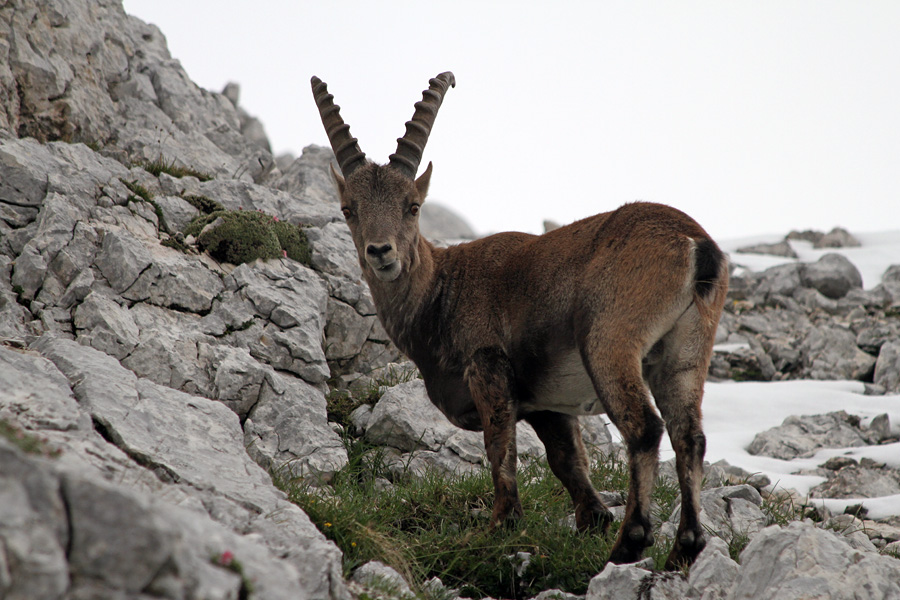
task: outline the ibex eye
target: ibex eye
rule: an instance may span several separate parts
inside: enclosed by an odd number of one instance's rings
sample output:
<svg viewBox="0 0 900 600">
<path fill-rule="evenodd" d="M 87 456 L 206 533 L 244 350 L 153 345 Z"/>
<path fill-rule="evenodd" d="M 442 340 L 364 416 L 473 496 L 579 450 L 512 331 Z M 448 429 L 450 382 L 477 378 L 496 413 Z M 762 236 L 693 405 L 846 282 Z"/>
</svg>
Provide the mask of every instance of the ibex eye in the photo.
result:
<svg viewBox="0 0 900 600">
<path fill-rule="evenodd" d="M 412 204 L 409 209 L 409 210 L 412 215 L 416 215 L 420 212 L 419 211 L 420 208 L 418 204 Z"/>
<path fill-rule="evenodd" d="M 342 208 L 342 212 L 345 218 L 350 218 L 351 214 L 352 214 L 350 209 L 348 208 Z"/>
</svg>

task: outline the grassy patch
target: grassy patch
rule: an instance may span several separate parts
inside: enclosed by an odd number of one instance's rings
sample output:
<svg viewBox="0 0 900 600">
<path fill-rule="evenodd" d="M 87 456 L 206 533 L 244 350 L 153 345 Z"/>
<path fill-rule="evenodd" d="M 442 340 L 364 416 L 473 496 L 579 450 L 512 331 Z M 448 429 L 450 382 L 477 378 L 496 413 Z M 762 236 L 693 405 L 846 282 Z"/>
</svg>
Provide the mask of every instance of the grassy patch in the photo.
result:
<svg viewBox="0 0 900 600">
<path fill-rule="evenodd" d="M 150 202 L 153 198 L 152 193 L 145 187 L 136 181 L 129 181 L 120 178 L 121 183 L 130 191 L 132 195 L 128 197 L 128 201 L 143 201 Z"/>
<path fill-rule="evenodd" d="M 392 486 L 385 488 L 383 480 L 391 477 L 384 462 L 384 451 L 348 437 L 346 441 L 350 458 L 349 466 L 337 473 L 328 492 L 275 475 L 278 484 L 343 551 L 345 576 L 367 561 L 377 559 L 395 568 L 418 590 L 429 578 L 438 577 L 449 587 L 458 588 L 463 597 L 529 598 L 544 590 L 556 588 L 583 595 L 591 578 L 602 570 L 615 538 L 618 523 L 606 533 L 580 533 L 570 528 L 571 500 L 544 461 L 532 461 L 519 469 L 519 489 L 525 516 L 519 521 L 494 531 L 489 528 L 494 489 L 487 469 L 473 475 L 449 478 L 430 473 L 419 479 L 410 475 L 393 477 Z M 628 478 L 626 465 L 609 455 L 597 459 L 591 476 L 598 489 L 624 491 Z M 663 484 L 653 496 L 661 516 L 670 514 L 677 493 Z M 661 545 L 647 552 L 661 566 L 669 549 Z"/>
<path fill-rule="evenodd" d="M 226 209 L 218 202 L 202 195 L 192 194 L 182 194 L 181 197 L 186 201 L 193 206 L 203 214 L 210 214 L 217 211 L 222 211 Z"/>
<path fill-rule="evenodd" d="M 14 425 L 0 419 L 0 437 L 4 438 L 11 442 L 14 446 L 27 453 L 40 455 L 54 458 L 60 455 L 60 450 L 51 447 L 45 439 L 27 432 Z"/>
<path fill-rule="evenodd" d="M 151 161 L 140 161 L 132 165 L 140 167 L 157 177 L 161 174 L 165 173 L 173 177 L 180 178 L 187 176 L 191 176 L 195 177 L 201 181 L 209 181 L 214 177 L 207 173 L 199 171 L 190 167 L 178 165 L 174 159 L 168 160 L 161 155 Z"/>
</svg>

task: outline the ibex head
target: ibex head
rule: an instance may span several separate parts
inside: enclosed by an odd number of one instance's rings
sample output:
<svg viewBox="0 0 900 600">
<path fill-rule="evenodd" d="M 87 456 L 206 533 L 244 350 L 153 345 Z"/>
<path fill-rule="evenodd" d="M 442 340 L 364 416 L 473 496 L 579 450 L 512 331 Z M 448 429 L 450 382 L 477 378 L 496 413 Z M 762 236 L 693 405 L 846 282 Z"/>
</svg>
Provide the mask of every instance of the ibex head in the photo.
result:
<svg viewBox="0 0 900 600">
<path fill-rule="evenodd" d="M 327 134 L 342 174 L 332 168 L 332 174 L 338 188 L 342 209 L 357 249 L 361 266 L 368 279 L 372 276 L 383 282 L 394 282 L 404 272 L 409 273 L 418 261 L 418 212 L 427 194 L 432 168 L 431 162 L 423 174 L 416 179 L 416 175 L 428 137 L 444 95 L 455 83 L 453 73 L 445 72 L 430 80 L 430 87 L 423 92 L 423 100 L 416 103 L 413 118 L 407 122 L 405 135 L 398 139 L 397 151 L 389 157 L 389 165 L 379 165 L 369 162 L 340 116 L 339 107 L 333 103 L 333 95 L 328 93 L 326 84 L 316 77 L 312 77 L 312 90 Z"/>
</svg>

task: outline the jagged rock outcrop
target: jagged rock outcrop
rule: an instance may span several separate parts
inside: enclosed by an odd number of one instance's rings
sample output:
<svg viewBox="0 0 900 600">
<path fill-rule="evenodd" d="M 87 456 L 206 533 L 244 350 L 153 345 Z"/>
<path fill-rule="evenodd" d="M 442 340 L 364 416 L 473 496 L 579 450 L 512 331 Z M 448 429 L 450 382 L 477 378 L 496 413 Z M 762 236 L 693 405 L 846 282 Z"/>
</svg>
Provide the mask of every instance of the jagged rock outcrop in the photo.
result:
<svg viewBox="0 0 900 600">
<path fill-rule="evenodd" d="M 343 597 L 339 551 L 320 534 L 305 515 L 272 486 L 268 474 L 246 455 L 238 416 L 221 403 L 168 388 L 135 376 L 111 356 L 49 333 L 36 341 L 31 352 L 0 347 L 0 419 L 20 424 L 30 434 L 39 433 L 55 458 L 30 457 L 0 437 L 0 496 L 7 497 L 2 510 L 11 516 L 0 520 L 0 544 L 6 558 L 0 589 L 9 598 L 46 598 L 155 590 L 160 597 L 177 598 L 227 597 L 241 588 L 241 579 L 212 563 L 209 557 L 229 552 L 243 563 L 245 575 L 266 598 Z M 31 531 L 38 523 L 48 535 Z"/>
<path fill-rule="evenodd" d="M 900 304 L 900 288 L 894 284 L 896 267 L 888 269 L 879 285 L 867 290 L 863 290 L 860 272 L 843 254 L 827 253 L 813 263 L 792 262 L 771 267 L 759 273 L 744 270 L 731 278 L 729 297 L 719 328 L 717 343 L 728 344 L 715 354 L 710 372 L 713 377 L 744 380 L 819 379 L 852 379 L 875 383 L 872 392 L 898 391 L 897 370 L 898 358 L 891 344 L 900 334 L 898 311 Z"/>
</svg>

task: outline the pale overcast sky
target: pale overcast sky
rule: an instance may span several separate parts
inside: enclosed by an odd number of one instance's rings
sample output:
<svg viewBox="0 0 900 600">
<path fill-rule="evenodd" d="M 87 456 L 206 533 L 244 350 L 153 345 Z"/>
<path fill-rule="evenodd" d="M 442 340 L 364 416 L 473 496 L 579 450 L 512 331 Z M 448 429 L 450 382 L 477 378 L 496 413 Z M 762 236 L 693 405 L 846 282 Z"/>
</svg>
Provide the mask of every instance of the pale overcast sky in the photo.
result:
<svg viewBox="0 0 900 600">
<path fill-rule="evenodd" d="M 241 83 L 243 108 L 262 119 L 275 151 L 299 154 L 306 144 L 328 145 L 310 92 L 309 79 L 315 74 L 327 82 L 362 149 L 375 161 L 385 163 L 429 78 L 446 69 L 455 72 L 458 86 L 447 94 L 421 165 L 434 160 L 431 196 L 461 213 L 480 232 L 508 230 L 541 231 L 543 218 L 564 223 L 638 199 L 662 202 L 686 210 L 718 238 L 843 225 L 853 231 L 900 229 L 900 1 L 883 1 L 631 2 L 341 1 L 125 0 L 126 11 L 161 27 L 171 50 L 197 84 L 219 92 L 229 80 Z"/>
</svg>

